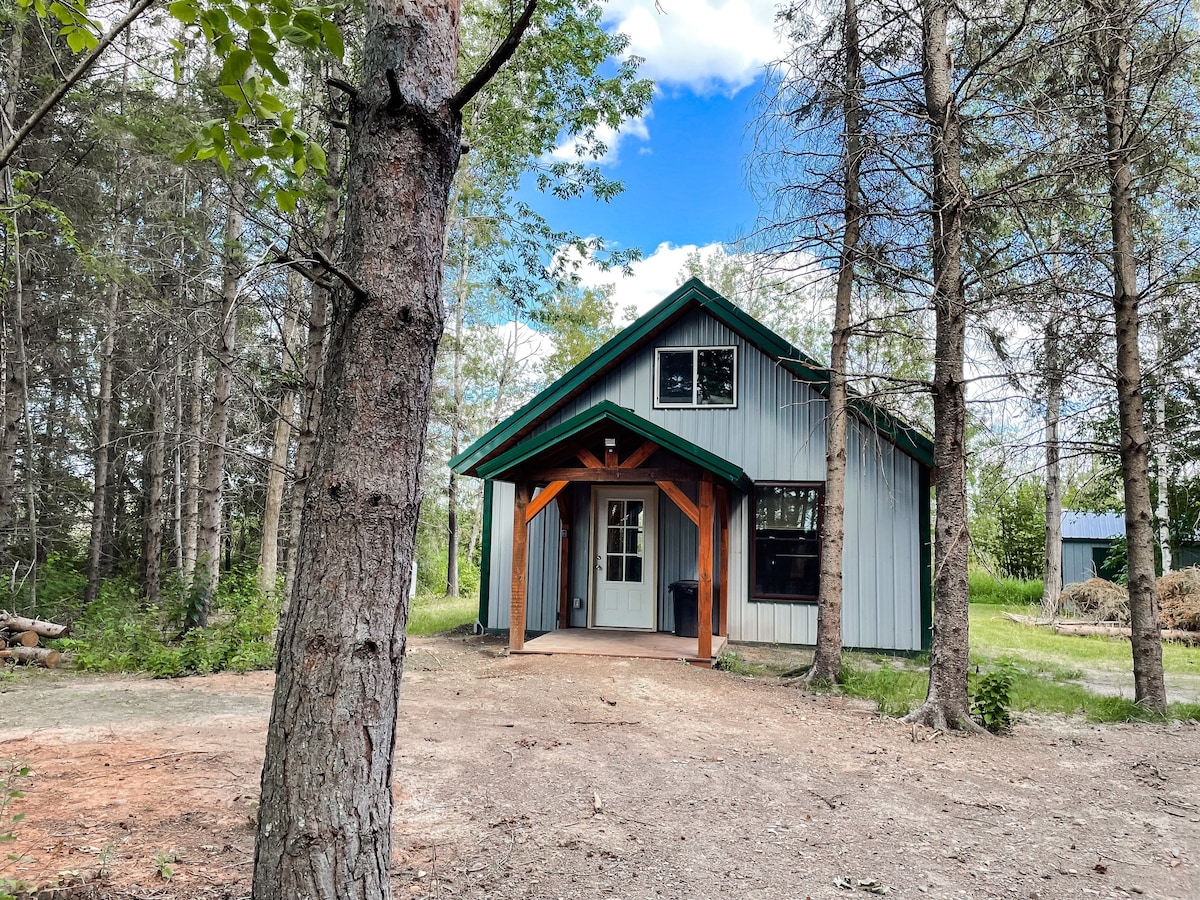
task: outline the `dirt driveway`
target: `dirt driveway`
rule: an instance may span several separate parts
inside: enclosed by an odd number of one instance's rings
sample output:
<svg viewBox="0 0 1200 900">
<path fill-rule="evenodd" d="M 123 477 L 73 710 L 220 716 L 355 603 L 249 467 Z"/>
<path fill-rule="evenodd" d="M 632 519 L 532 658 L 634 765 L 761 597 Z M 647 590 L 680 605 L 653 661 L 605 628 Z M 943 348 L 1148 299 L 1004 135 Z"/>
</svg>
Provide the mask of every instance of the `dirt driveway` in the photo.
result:
<svg viewBox="0 0 1200 900">
<path fill-rule="evenodd" d="M 404 682 L 395 787 L 395 885 L 398 898 L 863 898 L 888 889 L 888 896 L 953 898 L 1200 897 L 1200 726 L 1190 725 L 1115 727 L 1052 719 L 1021 722 L 1012 737 L 989 739 L 937 736 L 879 718 L 859 702 L 804 694 L 778 684 L 663 662 L 572 657 L 503 657 L 494 642 L 450 639 L 413 641 Z M 167 681 L 29 671 L 2 688 L 7 715 L 0 731 L 0 759 L 25 759 L 32 769 L 12 850 L 20 859 L 0 865 L 0 875 L 42 885 L 107 877 L 56 896 L 236 898 L 248 895 L 255 801 L 272 681 L 268 673 Z"/>
</svg>

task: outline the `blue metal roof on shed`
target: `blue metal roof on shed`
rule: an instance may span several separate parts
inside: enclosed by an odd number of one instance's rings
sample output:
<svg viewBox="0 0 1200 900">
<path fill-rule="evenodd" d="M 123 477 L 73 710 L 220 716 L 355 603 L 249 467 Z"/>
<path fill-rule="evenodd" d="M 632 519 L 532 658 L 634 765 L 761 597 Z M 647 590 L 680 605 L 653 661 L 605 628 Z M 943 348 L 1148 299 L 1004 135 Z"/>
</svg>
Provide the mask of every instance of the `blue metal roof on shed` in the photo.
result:
<svg viewBox="0 0 1200 900">
<path fill-rule="evenodd" d="M 1099 513 L 1064 511 L 1062 515 L 1062 539 L 1089 540 L 1109 540 L 1125 536 L 1124 515 L 1119 513 Z"/>
</svg>

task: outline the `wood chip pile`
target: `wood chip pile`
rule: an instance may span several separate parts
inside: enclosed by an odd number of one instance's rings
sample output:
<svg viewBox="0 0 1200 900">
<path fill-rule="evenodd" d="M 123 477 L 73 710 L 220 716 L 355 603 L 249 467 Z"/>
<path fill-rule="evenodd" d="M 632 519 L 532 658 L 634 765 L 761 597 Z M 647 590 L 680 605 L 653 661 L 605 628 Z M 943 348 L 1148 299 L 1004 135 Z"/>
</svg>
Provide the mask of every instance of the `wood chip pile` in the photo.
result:
<svg viewBox="0 0 1200 900">
<path fill-rule="evenodd" d="M 13 615 L 5 612 L 0 612 L 0 660 L 11 660 L 53 668 L 58 667 L 62 661 L 62 653 L 57 650 L 39 646 L 41 639 L 62 637 L 68 631 L 67 626 L 56 623 Z"/>
<path fill-rule="evenodd" d="M 1159 579 L 1158 586 L 1160 605 L 1160 621 L 1163 627 L 1200 632 L 1200 568 L 1191 567 L 1172 572 Z"/>
<path fill-rule="evenodd" d="M 1075 616 L 1098 623 L 1110 623 L 1124 626 L 1130 623 L 1128 593 L 1124 587 L 1098 578 L 1093 578 L 1084 582 L 1067 586 L 1062 592 L 1060 613 Z M 1200 632 L 1200 568 L 1192 567 L 1170 573 L 1157 581 L 1160 605 L 1159 626 L 1164 629 Z"/>
<path fill-rule="evenodd" d="M 1130 619 L 1127 591 L 1123 587 L 1099 578 L 1093 578 L 1084 582 L 1069 585 L 1062 590 L 1060 611 L 1098 622 L 1108 622 L 1128 626 Z"/>
</svg>

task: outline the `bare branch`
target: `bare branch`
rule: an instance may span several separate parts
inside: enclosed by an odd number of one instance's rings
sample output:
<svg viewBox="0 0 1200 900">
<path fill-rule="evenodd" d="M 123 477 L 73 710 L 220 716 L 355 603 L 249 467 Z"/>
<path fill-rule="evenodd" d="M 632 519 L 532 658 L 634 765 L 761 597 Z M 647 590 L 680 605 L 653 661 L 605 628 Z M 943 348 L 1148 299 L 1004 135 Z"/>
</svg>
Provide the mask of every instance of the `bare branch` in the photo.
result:
<svg viewBox="0 0 1200 900">
<path fill-rule="evenodd" d="M 496 74 L 514 53 L 530 23 L 537 4 L 537 0 L 528 0 L 524 10 L 506 37 L 492 55 L 476 73 L 449 101 L 449 106 L 459 114 L 474 97 Z"/>
</svg>

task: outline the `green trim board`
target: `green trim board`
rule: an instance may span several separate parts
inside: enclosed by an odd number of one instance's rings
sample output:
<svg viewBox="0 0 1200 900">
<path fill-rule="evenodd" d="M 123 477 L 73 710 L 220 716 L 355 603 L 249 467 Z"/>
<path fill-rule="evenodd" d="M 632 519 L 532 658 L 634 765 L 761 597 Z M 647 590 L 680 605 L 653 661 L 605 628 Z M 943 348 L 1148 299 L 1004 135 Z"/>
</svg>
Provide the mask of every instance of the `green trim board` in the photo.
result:
<svg viewBox="0 0 1200 900">
<path fill-rule="evenodd" d="M 463 475 L 481 475 L 484 460 L 519 438 L 571 396 L 618 363 L 628 354 L 691 308 L 700 308 L 800 379 L 812 385 L 823 394 L 828 393 L 828 370 L 818 362 L 738 308 L 697 279 L 692 278 L 657 305 L 537 395 L 520 409 L 490 430 L 450 462 L 451 468 Z M 862 397 L 852 396 L 848 402 L 858 417 L 926 467 L 933 466 L 933 444 L 927 436 Z"/>
<path fill-rule="evenodd" d="M 480 476 L 489 479 L 502 478 L 514 468 L 581 432 L 602 422 L 611 422 L 636 433 L 685 460 L 715 475 L 735 487 L 743 488 L 750 484 L 743 469 L 676 435 L 607 400 L 603 400 L 583 412 L 479 465 L 477 469 Z"/>
<path fill-rule="evenodd" d="M 489 611 L 491 572 L 491 546 L 494 493 L 494 482 L 490 479 L 486 479 L 483 486 L 482 527 L 481 541 L 482 547 L 480 570 L 480 590 L 478 619 L 481 628 L 487 628 Z"/>
</svg>

